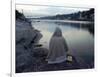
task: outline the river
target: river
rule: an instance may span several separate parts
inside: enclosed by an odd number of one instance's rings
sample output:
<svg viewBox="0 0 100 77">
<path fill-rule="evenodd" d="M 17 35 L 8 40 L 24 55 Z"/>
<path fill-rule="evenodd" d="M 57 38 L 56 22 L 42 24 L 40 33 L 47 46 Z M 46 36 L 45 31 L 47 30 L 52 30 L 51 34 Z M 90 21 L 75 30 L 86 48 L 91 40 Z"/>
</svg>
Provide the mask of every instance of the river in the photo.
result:
<svg viewBox="0 0 100 77">
<path fill-rule="evenodd" d="M 50 37 L 51 39 L 53 32 L 54 34 L 55 28 L 59 26 L 61 28 L 62 32 L 63 35 L 68 45 L 69 51 L 71 54 L 79 57 L 83 60 L 88 64 L 90 64 L 90 65 L 94 63 L 94 35 L 89 32 L 89 30 L 85 28 L 83 28 L 83 25 L 87 26 L 91 26 L 92 25 L 87 25 L 91 23 L 82 22 L 84 23 L 80 22 L 79 23 L 77 22 L 78 23 L 71 22 L 73 23 L 69 22 L 55 21 L 51 20 L 53 21 L 49 20 L 47 21 L 43 20 L 45 21 L 41 20 L 34 20 L 33 18 L 32 22 L 32 26 L 36 29 L 37 29 L 41 32 L 43 36 L 39 42 L 39 43 L 43 45 L 43 47 L 48 48 L 49 50 L 49 45 Z"/>
</svg>

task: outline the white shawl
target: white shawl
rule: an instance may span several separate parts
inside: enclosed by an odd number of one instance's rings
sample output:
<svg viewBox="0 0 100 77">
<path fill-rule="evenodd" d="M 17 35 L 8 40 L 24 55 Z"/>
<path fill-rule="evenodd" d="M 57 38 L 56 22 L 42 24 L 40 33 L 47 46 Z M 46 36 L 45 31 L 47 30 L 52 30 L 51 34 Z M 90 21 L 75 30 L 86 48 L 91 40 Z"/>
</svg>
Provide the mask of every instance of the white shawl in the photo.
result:
<svg viewBox="0 0 100 77">
<path fill-rule="evenodd" d="M 57 27 L 50 41 L 49 46 L 49 52 L 47 58 L 48 63 L 51 64 L 56 63 L 60 63 L 66 60 L 67 59 L 66 56 L 67 58 L 66 54 L 68 50 L 68 48 L 65 40 L 62 36 L 62 34 L 61 29 Z"/>
</svg>

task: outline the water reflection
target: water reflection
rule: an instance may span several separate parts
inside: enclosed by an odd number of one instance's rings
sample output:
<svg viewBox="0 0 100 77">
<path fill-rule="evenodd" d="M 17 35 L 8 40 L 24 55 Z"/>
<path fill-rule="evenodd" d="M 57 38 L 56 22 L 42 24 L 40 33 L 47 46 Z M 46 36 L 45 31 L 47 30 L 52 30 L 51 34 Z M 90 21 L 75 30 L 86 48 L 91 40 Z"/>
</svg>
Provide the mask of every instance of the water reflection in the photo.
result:
<svg viewBox="0 0 100 77">
<path fill-rule="evenodd" d="M 41 21 L 43 22 L 39 21 L 41 22 L 34 22 L 32 23 L 33 27 L 34 27 L 39 30 L 40 30 L 43 35 L 42 39 L 40 41 L 41 45 L 42 43 L 44 48 L 45 47 L 49 49 L 49 41 L 56 27 L 59 26 L 61 28 L 64 38 L 65 38 L 69 48 L 70 53 L 73 55 L 81 57 L 83 60 L 89 64 L 93 63 L 94 59 L 94 40 L 93 33 L 92 34 L 90 33 L 94 31 L 94 25 L 91 25 L 93 26 L 89 25 L 88 26 L 85 24 L 77 24 L 79 23 L 75 24 L 73 23 L 69 23 L 53 22 L 49 22 Z M 91 32 L 89 30 L 89 27 L 91 26 Z"/>
</svg>

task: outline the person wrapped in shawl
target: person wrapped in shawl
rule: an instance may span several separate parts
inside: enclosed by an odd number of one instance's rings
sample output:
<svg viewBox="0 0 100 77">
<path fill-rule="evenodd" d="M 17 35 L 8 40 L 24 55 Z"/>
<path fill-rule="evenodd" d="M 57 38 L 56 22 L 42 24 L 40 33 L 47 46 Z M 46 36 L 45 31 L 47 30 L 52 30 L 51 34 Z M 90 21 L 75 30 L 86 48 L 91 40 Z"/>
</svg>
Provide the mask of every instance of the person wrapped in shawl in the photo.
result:
<svg viewBox="0 0 100 77">
<path fill-rule="evenodd" d="M 62 32 L 60 28 L 58 27 L 56 27 L 56 29 L 52 37 L 51 38 L 49 45 L 49 51 L 47 57 L 47 59 L 46 59 L 48 62 L 48 64 L 60 63 L 66 61 L 67 60 L 67 56 L 65 55 L 67 55 L 68 47 L 64 38 L 62 35 Z"/>
</svg>

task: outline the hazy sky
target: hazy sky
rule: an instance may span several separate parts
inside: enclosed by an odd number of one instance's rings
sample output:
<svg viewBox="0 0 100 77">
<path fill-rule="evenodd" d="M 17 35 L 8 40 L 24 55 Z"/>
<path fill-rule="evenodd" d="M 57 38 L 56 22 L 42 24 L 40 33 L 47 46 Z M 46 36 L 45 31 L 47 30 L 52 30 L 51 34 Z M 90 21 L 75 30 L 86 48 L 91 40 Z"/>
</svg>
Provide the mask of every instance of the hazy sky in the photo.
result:
<svg viewBox="0 0 100 77">
<path fill-rule="evenodd" d="M 48 16 L 49 15 L 50 16 L 58 14 L 67 14 L 71 13 L 85 10 L 89 10 L 89 8 L 80 8 L 66 7 L 58 7 L 44 6 L 37 6 L 40 5 L 46 5 L 44 4 L 49 5 L 54 5 L 59 6 L 59 3 L 61 5 L 62 4 L 63 6 L 63 3 L 59 2 L 60 1 L 55 2 L 55 0 L 16 0 L 16 9 L 20 11 L 21 13 L 23 8 L 23 12 L 26 17 L 36 17 L 34 18 L 39 17 Z M 24 5 L 18 5 L 20 4 L 26 4 Z M 30 3 L 32 5 L 29 5 Z M 26 5 L 27 3 L 28 5 Z"/>
<path fill-rule="evenodd" d="M 63 7 L 59 7 L 45 6 L 40 6 L 26 5 L 16 5 L 16 9 L 20 11 L 21 13 L 23 9 L 23 11 L 24 15 L 28 17 L 36 17 L 34 18 L 39 17 L 48 16 L 49 15 L 50 16 L 60 14 L 68 14 L 80 11 L 87 10 L 89 9 L 83 8 L 75 8 Z"/>
</svg>

